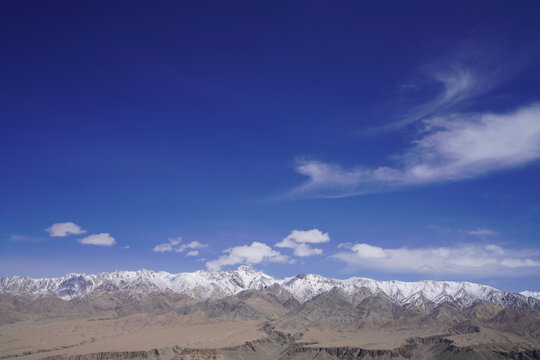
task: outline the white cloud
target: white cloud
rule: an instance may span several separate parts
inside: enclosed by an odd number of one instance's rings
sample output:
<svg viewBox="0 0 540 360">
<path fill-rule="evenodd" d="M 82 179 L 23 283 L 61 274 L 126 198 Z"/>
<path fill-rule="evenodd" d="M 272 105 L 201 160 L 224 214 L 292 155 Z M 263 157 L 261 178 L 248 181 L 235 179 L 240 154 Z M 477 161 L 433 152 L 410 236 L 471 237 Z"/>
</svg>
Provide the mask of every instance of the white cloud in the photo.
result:
<svg viewBox="0 0 540 360">
<path fill-rule="evenodd" d="M 308 182 L 292 191 L 292 196 L 311 197 L 340 197 L 388 191 L 409 186 L 415 186 L 446 181 L 453 181 L 476 177 L 489 173 L 523 165 L 540 159 L 540 105 L 535 104 L 507 114 L 459 115 L 444 116 L 424 121 L 424 129 L 412 143 L 411 147 L 403 153 L 393 157 L 402 165 L 398 167 L 356 168 L 345 170 L 338 165 L 302 159 L 297 161 L 296 171 L 308 177 Z"/>
<path fill-rule="evenodd" d="M 363 243 L 360 244 L 352 245 L 351 250 L 357 253 L 356 254 L 356 255 L 361 258 L 384 258 L 386 255 L 385 251 L 382 248 Z"/>
<path fill-rule="evenodd" d="M 329 233 L 323 233 L 317 229 L 312 229 L 306 231 L 298 230 L 294 230 L 282 241 L 293 241 L 297 243 L 325 243 L 330 241 Z"/>
<path fill-rule="evenodd" d="M 79 226 L 72 222 L 66 222 L 62 223 L 55 223 L 48 228 L 44 230 L 49 233 L 51 237 L 64 237 L 70 235 L 77 235 L 82 234 L 87 232 Z"/>
<path fill-rule="evenodd" d="M 169 252 L 173 251 L 173 245 L 169 243 L 162 243 L 164 244 L 159 244 L 154 247 L 153 250 L 155 252 Z"/>
<path fill-rule="evenodd" d="M 315 255 L 322 255 L 323 252 L 322 249 L 316 248 L 312 248 L 308 245 L 304 243 L 301 243 L 296 245 L 293 252 L 295 256 L 303 257 L 307 257 Z"/>
<path fill-rule="evenodd" d="M 523 275 L 523 268 L 529 268 L 532 272 L 540 273 L 540 262 L 536 259 L 540 258 L 540 251 L 504 249 L 497 245 L 490 244 L 486 245 L 477 244 L 455 245 L 451 247 L 397 248 L 385 248 L 363 243 L 355 244 L 345 243 L 338 247 L 349 250 L 332 255 L 333 257 L 344 261 L 348 264 L 349 270 L 366 269 L 373 269 L 391 273 L 424 273 L 444 275 L 464 275 L 476 277 L 489 276 L 502 276 Z M 520 267 L 520 271 L 512 272 L 512 269 Z"/>
<path fill-rule="evenodd" d="M 169 238 L 167 243 L 164 243 L 156 245 L 153 249 L 154 252 L 170 252 L 175 251 L 175 247 L 181 243 L 182 241 L 182 237 L 177 237 L 175 238 Z"/>
<path fill-rule="evenodd" d="M 130 245 L 126 245 L 124 246 L 120 247 L 123 249 L 130 249 Z"/>
<path fill-rule="evenodd" d="M 492 236 L 497 235 L 497 232 L 494 231 L 486 228 L 479 228 L 474 230 L 468 231 L 468 234 L 478 236 L 482 236 L 480 237 L 487 236 Z"/>
<path fill-rule="evenodd" d="M 222 251 L 227 255 L 222 255 L 217 259 L 206 263 L 207 270 L 214 271 L 220 270 L 224 266 L 240 264 L 257 264 L 263 262 L 268 262 L 285 263 L 290 259 L 286 256 L 281 254 L 277 251 L 274 250 L 266 244 L 258 242 L 254 242 L 250 245 L 237 246 Z"/>
<path fill-rule="evenodd" d="M 177 252 L 182 252 L 186 250 L 187 249 L 196 249 L 205 248 L 209 246 L 201 243 L 197 241 L 193 241 L 187 244 L 184 244 L 175 250 Z"/>
<path fill-rule="evenodd" d="M 294 230 L 280 242 L 274 245 L 277 247 L 284 248 L 290 248 L 294 249 L 294 255 L 301 257 L 306 257 L 314 255 L 320 255 L 323 253 L 322 249 L 310 247 L 308 244 L 319 243 L 325 243 L 330 241 L 329 233 L 322 233 L 318 228 L 305 231 L 299 230 Z"/>
<path fill-rule="evenodd" d="M 85 238 L 77 240 L 79 243 L 88 245 L 107 246 L 112 246 L 116 243 L 114 238 L 108 233 L 99 233 L 101 234 L 97 234 L 91 235 Z"/>
<path fill-rule="evenodd" d="M 186 257 L 195 256 L 196 256 L 200 253 L 199 252 L 198 250 L 191 250 L 193 251 L 189 251 L 186 253 Z"/>
</svg>

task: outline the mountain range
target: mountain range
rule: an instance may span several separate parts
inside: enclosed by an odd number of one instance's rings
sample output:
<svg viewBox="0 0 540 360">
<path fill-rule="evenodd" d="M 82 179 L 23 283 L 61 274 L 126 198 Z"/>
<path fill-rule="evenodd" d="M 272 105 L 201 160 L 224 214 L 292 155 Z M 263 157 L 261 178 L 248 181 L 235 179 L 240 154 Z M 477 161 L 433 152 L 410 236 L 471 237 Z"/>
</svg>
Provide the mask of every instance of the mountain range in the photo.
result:
<svg viewBox="0 0 540 360">
<path fill-rule="evenodd" d="M 428 280 L 415 282 L 379 281 L 365 278 L 333 279 L 313 274 L 304 274 L 278 279 L 245 265 L 234 270 L 213 272 L 201 271 L 174 274 L 147 270 L 106 272 L 97 274 L 72 273 L 61 277 L 36 279 L 18 276 L 0 279 L 0 359 L 39 360 L 153 359 L 157 360 L 208 359 L 280 359 L 284 360 L 325 359 L 540 359 L 540 294 L 529 291 L 519 293 L 502 291 L 489 286 L 467 282 L 437 281 Z"/>
<path fill-rule="evenodd" d="M 0 279 L 0 293 L 16 295 L 29 295 L 34 297 L 53 296 L 68 300 L 89 295 L 122 293 L 141 298 L 153 293 L 166 291 L 189 296 L 197 300 L 220 299 L 248 290 L 262 290 L 276 284 L 291 294 L 298 302 L 303 303 L 333 289 L 339 290 L 348 301 L 354 303 L 370 295 L 383 295 L 395 304 L 425 306 L 429 304 L 441 304 L 445 302 L 453 302 L 464 308 L 480 301 L 508 308 L 529 310 L 533 311 L 540 308 L 540 292 L 524 291 L 520 293 L 502 291 L 489 286 L 468 282 L 438 281 L 427 280 L 415 282 L 391 281 L 377 281 L 372 279 L 357 277 L 342 280 L 328 278 L 313 274 L 301 274 L 291 277 L 276 279 L 262 272 L 256 271 L 248 266 L 241 266 L 234 270 L 211 272 L 201 270 L 174 274 L 162 271 L 157 272 L 149 270 L 104 272 L 97 274 L 72 273 L 56 278 L 4 277 Z"/>
</svg>

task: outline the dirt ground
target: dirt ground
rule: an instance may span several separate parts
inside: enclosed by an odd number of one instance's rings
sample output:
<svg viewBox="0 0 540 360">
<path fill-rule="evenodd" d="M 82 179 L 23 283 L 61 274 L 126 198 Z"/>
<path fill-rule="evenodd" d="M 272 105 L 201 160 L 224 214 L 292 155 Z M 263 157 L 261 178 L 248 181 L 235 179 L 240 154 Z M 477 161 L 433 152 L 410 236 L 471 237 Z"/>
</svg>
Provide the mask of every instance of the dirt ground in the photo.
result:
<svg viewBox="0 0 540 360">
<path fill-rule="evenodd" d="M 36 359 L 56 355 L 75 355 L 99 352 L 148 350 L 175 346 L 199 348 L 216 348 L 240 345 L 247 341 L 263 338 L 267 335 L 259 329 L 259 323 L 254 321 L 231 322 L 218 320 L 209 322 L 194 314 L 187 316 L 154 316 L 139 314 L 121 318 L 111 319 L 84 318 L 78 319 L 61 319 L 17 322 L 0 327 L 0 359 L 17 355 L 17 359 L 25 360 Z"/>
</svg>

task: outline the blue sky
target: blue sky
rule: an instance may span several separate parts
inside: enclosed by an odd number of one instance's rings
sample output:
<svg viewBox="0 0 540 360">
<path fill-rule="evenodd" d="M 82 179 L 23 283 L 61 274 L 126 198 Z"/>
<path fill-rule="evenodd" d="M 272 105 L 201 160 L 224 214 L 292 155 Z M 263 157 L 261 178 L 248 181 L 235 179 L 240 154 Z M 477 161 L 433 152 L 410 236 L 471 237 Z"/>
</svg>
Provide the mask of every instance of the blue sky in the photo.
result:
<svg viewBox="0 0 540 360">
<path fill-rule="evenodd" d="M 395 2 L 373 3 L 311 1 L 301 2 L 90 2 L 10 2 L 0 4 L 1 85 L 0 108 L 0 275 L 58 276 L 70 272 L 93 272 L 145 268 L 175 272 L 202 269 L 229 269 L 246 263 L 277 277 L 308 271 L 334 277 L 364 276 L 379 279 L 417 280 L 422 279 L 466 280 L 485 283 L 506 290 L 540 290 L 540 53 L 536 2 Z"/>
</svg>

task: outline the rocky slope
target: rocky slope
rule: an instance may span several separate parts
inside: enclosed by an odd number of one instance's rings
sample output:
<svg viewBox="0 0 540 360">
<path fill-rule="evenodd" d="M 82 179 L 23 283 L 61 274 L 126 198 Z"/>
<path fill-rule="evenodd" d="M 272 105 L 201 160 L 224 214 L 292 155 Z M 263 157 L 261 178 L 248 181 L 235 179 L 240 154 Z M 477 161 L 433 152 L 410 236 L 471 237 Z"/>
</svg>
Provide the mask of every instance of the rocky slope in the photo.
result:
<svg viewBox="0 0 540 360">
<path fill-rule="evenodd" d="M 353 295 L 336 286 L 302 302 L 283 285 L 275 283 L 260 290 L 248 289 L 229 296 L 197 299 L 168 290 L 154 291 L 145 296 L 135 296 L 125 291 L 100 292 L 96 290 L 64 300 L 55 295 L 0 294 L 0 354 L 4 346 L 5 359 L 37 360 L 45 358 L 52 360 L 141 359 L 171 360 L 190 359 L 329 359 L 540 359 L 540 312 L 531 308 L 511 308 L 480 300 L 468 305 L 460 299 L 438 303 L 427 301 L 422 306 L 412 303 L 400 304 L 384 292 L 374 293 L 365 289 Z M 227 339 L 246 324 L 260 325 L 268 337 L 260 338 L 255 327 L 243 331 L 241 341 L 252 339 L 242 345 L 230 347 L 216 344 L 216 336 Z M 198 342 L 204 338 L 206 346 L 190 347 L 189 335 Z M 47 333 L 52 339 L 42 340 Z"/>
</svg>

